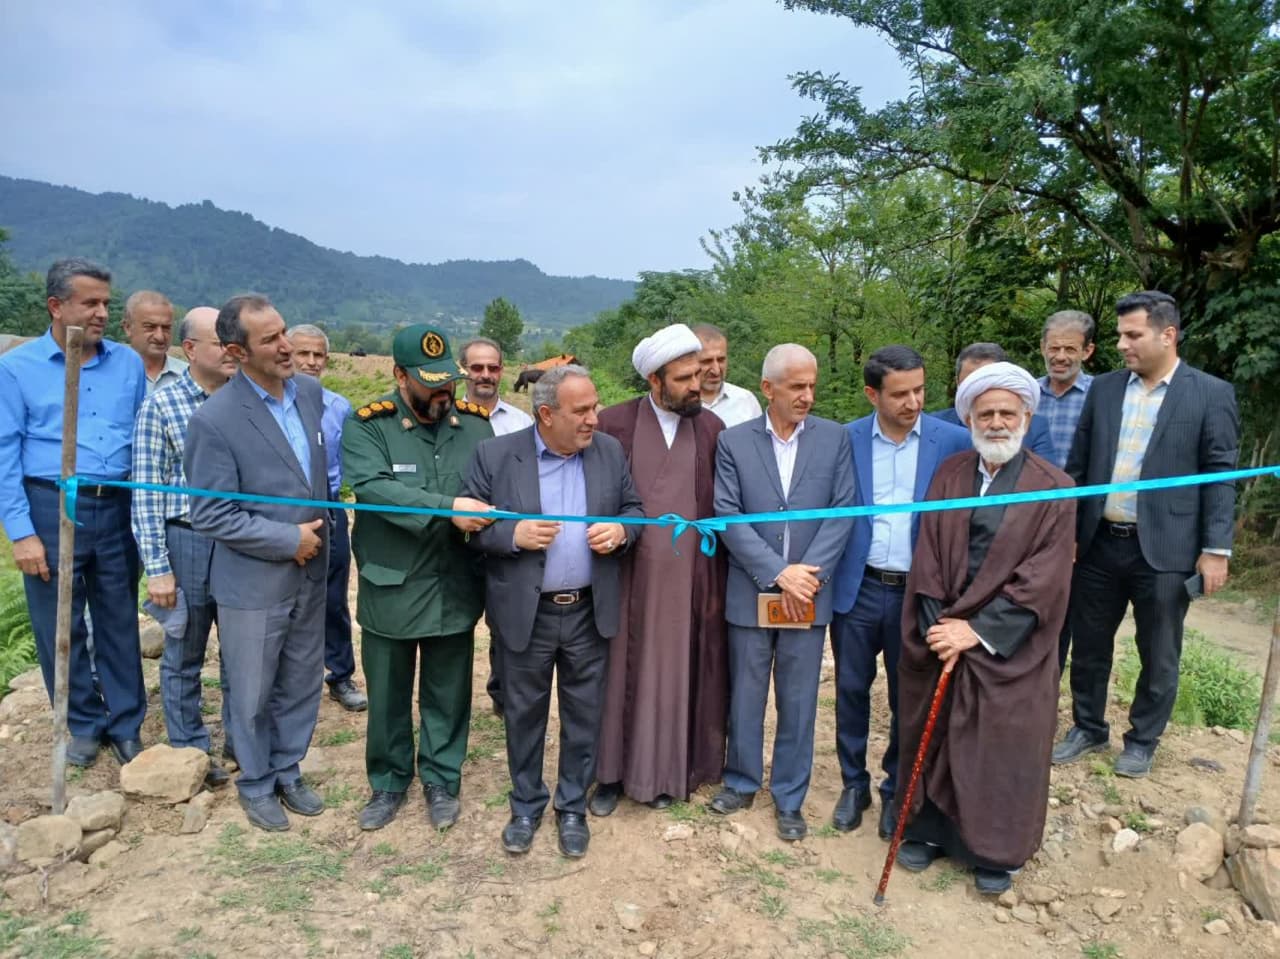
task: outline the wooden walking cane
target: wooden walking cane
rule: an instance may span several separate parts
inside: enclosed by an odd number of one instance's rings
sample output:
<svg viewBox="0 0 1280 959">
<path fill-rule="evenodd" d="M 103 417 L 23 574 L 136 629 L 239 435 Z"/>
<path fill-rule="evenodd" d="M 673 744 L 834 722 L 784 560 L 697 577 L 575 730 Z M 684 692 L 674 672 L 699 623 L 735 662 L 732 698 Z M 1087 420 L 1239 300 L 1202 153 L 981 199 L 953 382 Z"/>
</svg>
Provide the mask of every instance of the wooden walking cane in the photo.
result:
<svg viewBox="0 0 1280 959">
<path fill-rule="evenodd" d="M 921 774 L 923 763 L 957 657 L 946 663 L 937 683 L 901 807 L 898 812 L 897 821 L 879 883 L 874 898 L 875 905 L 880 906 L 884 904 L 886 890 Z"/>
<path fill-rule="evenodd" d="M 60 492 L 59 542 L 57 564 L 57 607 L 54 658 L 54 738 L 51 805 L 53 814 L 61 815 L 65 810 L 66 767 L 68 740 L 68 719 L 70 644 L 72 612 L 75 525 L 66 508 L 66 487 Z M 61 476 L 64 481 L 75 474 L 76 458 L 79 388 L 83 331 L 81 327 L 71 326 L 66 329 L 64 353 L 65 363 L 64 405 L 61 458 Z"/>
<path fill-rule="evenodd" d="M 1270 737 L 1273 709 L 1277 688 L 1280 684 L 1280 606 L 1278 604 L 1272 627 L 1270 650 L 1261 697 L 1258 719 L 1255 728 L 1242 793 L 1241 803 L 1237 822 L 1243 829 L 1252 823 L 1261 783 L 1262 774 Z"/>
</svg>

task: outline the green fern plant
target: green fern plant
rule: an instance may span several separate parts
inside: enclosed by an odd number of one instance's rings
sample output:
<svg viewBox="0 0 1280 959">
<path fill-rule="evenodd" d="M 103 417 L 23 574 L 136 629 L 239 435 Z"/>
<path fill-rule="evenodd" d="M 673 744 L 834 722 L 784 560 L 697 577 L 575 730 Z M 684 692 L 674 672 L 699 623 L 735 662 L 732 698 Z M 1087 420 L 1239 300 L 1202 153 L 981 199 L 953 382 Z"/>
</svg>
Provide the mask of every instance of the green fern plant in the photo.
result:
<svg viewBox="0 0 1280 959">
<path fill-rule="evenodd" d="M 0 695 L 8 691 L 8 684 L 11 679 L 30 668 L 36 661 L 35 639 L 27 607 L 22 575 L 16 572 L 0 574 Z"/>
</svg>

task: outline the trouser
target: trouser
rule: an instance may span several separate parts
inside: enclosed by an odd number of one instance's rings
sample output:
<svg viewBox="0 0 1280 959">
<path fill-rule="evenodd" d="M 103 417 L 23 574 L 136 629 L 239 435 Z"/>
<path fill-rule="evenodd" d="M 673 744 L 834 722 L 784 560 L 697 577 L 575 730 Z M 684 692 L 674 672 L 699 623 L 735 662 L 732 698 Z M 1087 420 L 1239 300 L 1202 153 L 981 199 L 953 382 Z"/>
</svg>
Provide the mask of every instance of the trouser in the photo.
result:
<svg viewBox="0 0 1280 959">
<path fill-rule="evenodd" d="M 802 629 L 767 629 L 729 625 L 730 704 L 728 746 L 723 784 L 743 794 L 754 794 L 763 783 L 763 740 L 765 712 L 771 674 L 775 684 L 776 728 L 772 759 L 770 790 L 778 811 L 799 812 L 808 789 L 812 766 L 814 731 L 825 626 Z"/>
<path fill-rule="evenodd" d="M 490 635 L 488 651 L 489 668 L 490 672 L 486 685 L 486 691 L 494 706 L 501 712 L 504 708 L 504 700 L 501 681 L 501 644 L 494 628 L 491 624 L 489 630 Z"/>
<path fill-rule="evenodd" d="M 326 682 L 332 685 L 349 679 L 354 675 L 355 665 L 348 597 L 351 556 L 348 518 L 345 509 L 333 509 L 328 512 L 332 518 L 326 584 L 325 632 L 325 656 Z"/>
<path fill-rule="evenodd" d="M 543 776 L 544 749 L 553 675 L 557 685 L 560 725 L 558 782 L 554 800 L 555 810 L 585 814 L 587 791 L 593 781 L 609 646 L 596 630 L 592 602 L 589 595 L 572 605 L 558 607 L 545 599 L 540 600 L 528 648 L 517 651 L 505 646 L 500 656 L 502 686 L 506 702 L 505 727 L 511 785 L 510 807 L 513 815 L 540 817 L 550 797 Z"/>
<path fill-rule="evenodd" d="M 73 736 L 121 741 L 138 739 L 146 708 L 146 693 L 142 675 L 138 620 L 139 559 L 130 524 L 131 496 L 123 490 L 102 498 L 81 494 L 77 502 L 72 588 L 68 713 L 68 729 Z M 38 576 L 24 576 L 25 591 L 43 677 L 51 702 L 53 697 L 58 581 L 60 494 L 56 488 L 25 482 L 33 527 L 45 550 L 50 577 L 47 583 Z M 92 658 L 87 643 L 86 604 L 93 617 L 95 649 Z"/>
<path fill-rule="evenodd" d="M 1087 554 L 1076 564 L 1073 580 L 1070 620 L 1073 637 L 1071 683 L 1074 724 L 1095 739 L 1104 740 L 1110 735 L 1105 715 L 1115 636 L 1128 604 L 1132 601 L 1141 669 L 1129 714 L 1130 730 L 1124 734 L 1125 743 L 1146 751 L 1154 750 L 1170 718 L 1176 699 L 1183 634 L 1183 623 L 1189 600 L 1184 584 L 1191 572 L 1164 572 L 1154 570 L 1143 557 L 1137 535 L 1120 538 L 1109 533 L 1109 524 L 1102 524 Z"/>
<path fill-rule="evenodd" d="M 882 761 L 885 776 L 879 787 L 883 801 L 890 804 L 896 792 L 899 761 L 897 719 L 898 691 L 898 665 L 901 647 L 902 611 L 905 589 L 900 586 L 889 586 L 867 576 L 862 580 L 854 606 L 848 613 L 835 615 L 831 627 L 831 642 L 835 664 L 836 690 L 837 750 L 844 788 L 870 793 L 871 777 L 866 769 L 871 707 L 871 689 L 877 673 L 876 656 L 883 654 L 890 710 L 889 740 Z"/>
<path fill-rule="evenodd" d="M 390 638 L 366 630 L 362 632 L 361 655 L 369 703 L 367 715 L 366 770 L 372 789 L 403 793 L 413 781 L 415 765 L 412 716 L 415 672 L 418 686 L 419 734 L 416 762 L 418 776 L 424 784 L 442 785 L 454 797 L 460 792 L 462 766 L 466 756 L 471 702 L 471 676 L 474 630 L 444 636 L 415 639 Z"/>
<path fill-rule="evenodd" d="M 267 795 L 300 779 L 299 764 L 309 748 L 317 719 L 322 688 L 324 583 L 304 577 L 297 593 L 266 609 L 249 610 L 219 605 L 220 645 L 229 681 L 231 737 L 241 773 L 236 783 L 241 795 L 249 799 Z"/>
<path fill-rule="evenodd" d="M 213 541 L 183 525 L 169 523 L 165 532 L 169 562 L 187 610 L 186 628 L 181 637 L 166 636 L 160 664 L 160 685 L 167 736 L 172 747 L 193 747 L 207 752 L 211 749 L 210 735 L 203 720 L 201 671 L 205 661 L 210 630 L 217 621 L 217 607 L 209 590 L 209 578 Z M 230 732 L 230 704 L 225 657 L 220 657 L 220 684 L 222 692 L 222 720 L 226 747 L 230 752 L 234 750 Z"/>
</svg>

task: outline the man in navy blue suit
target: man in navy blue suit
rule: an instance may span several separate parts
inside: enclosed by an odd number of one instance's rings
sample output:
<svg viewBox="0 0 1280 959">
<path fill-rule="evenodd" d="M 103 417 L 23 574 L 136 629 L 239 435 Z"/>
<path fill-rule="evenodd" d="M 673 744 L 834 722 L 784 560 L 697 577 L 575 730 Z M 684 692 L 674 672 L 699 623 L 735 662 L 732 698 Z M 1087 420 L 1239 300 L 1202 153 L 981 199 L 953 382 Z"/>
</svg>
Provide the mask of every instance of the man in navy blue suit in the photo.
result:
<svg viewBox="0 0 1280 959">
<path fill-rule="evenodd" d="M 983 366 L 997 362 L 1004 362 L 1008 360 L 1005 350 L 999 344 L 987 342 L 977 342 L 964 347 L 956 357 L 956 388 L 973 372 Z M 1052 462 L 1056 462 L 1052 437 L 1048 419 L 1043 415 L 1034 413 L 1024 441 L 1024 448 Z M 949 423 L 964 427 L 965 425 L 958 415 L 955 406 L 932 414 L 938 418 Z"/>
<path fill-rule="evenodd" d="M 876 675 L 876 657 L 883 654 L 888 684 L 891 715 L 890 739 L 881 764 L 886 776 L 880 785 L 882 804 L 878 835 L 888 840 L 894 828 L 893 798 L 897 783 L 897 679 L 903 598 L 919 525 L 917 513 L 893 512 L 858 518 L 835 575 L 831 635 L 837 683 L 837 749 L 844 787 L 831 817 L 835 828 L 848 832 L 860 826 L 863 812 L 871 805 L 871 782 L 866 763 L 870 718 L 870 691 Z M 950 455 L 970 449 L 968 430 L 924 414 L 925 372 L 923 356 L 908 346 L 892 345 L 873 352 L 864 368 L 864 391 L 875 412 L 847 425 L 855 468 L 857 505 L 901 504 L 924 500 L 936 468 Z"/>
</svg>

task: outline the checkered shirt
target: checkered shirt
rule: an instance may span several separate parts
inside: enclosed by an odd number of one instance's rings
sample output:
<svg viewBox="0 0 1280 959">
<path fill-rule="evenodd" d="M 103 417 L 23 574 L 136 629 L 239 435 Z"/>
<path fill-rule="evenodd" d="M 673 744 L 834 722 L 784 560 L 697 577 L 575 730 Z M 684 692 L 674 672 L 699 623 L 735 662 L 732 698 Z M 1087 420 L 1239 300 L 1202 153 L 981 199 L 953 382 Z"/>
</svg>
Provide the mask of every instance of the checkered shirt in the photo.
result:
<svg viewBox="0 0 1280 959">
<path fill-rule="evenodd" d="M 1151 389 L 1146 389 L 1137 373 L 1131 373 L 1124 395 L 1121 424 L 1116 456 L 1111 478 L 1112 483 L 1134 482 L 1140 479 L 1144 457 L 1161 407 L 1178 364 Z M 1137 492 L 1109 493 L 1104 504 L 1103 517 L 1110 522 L 1133 523 L 1137 521 Z"/>
<path fill-rule="evenodd" d="M 1064 468 L 1067 461 L 1088 390 L 1093 380 L 1092 375 L 1081 372 L 1069 388 L 1060 397 L 1054 393 L 1048 375 L 1039 378 L 1041 396 L 1038 412 L 1047 418 L 1053 454 L 1052 460 L 1057 467 Z"/>
</svg>

